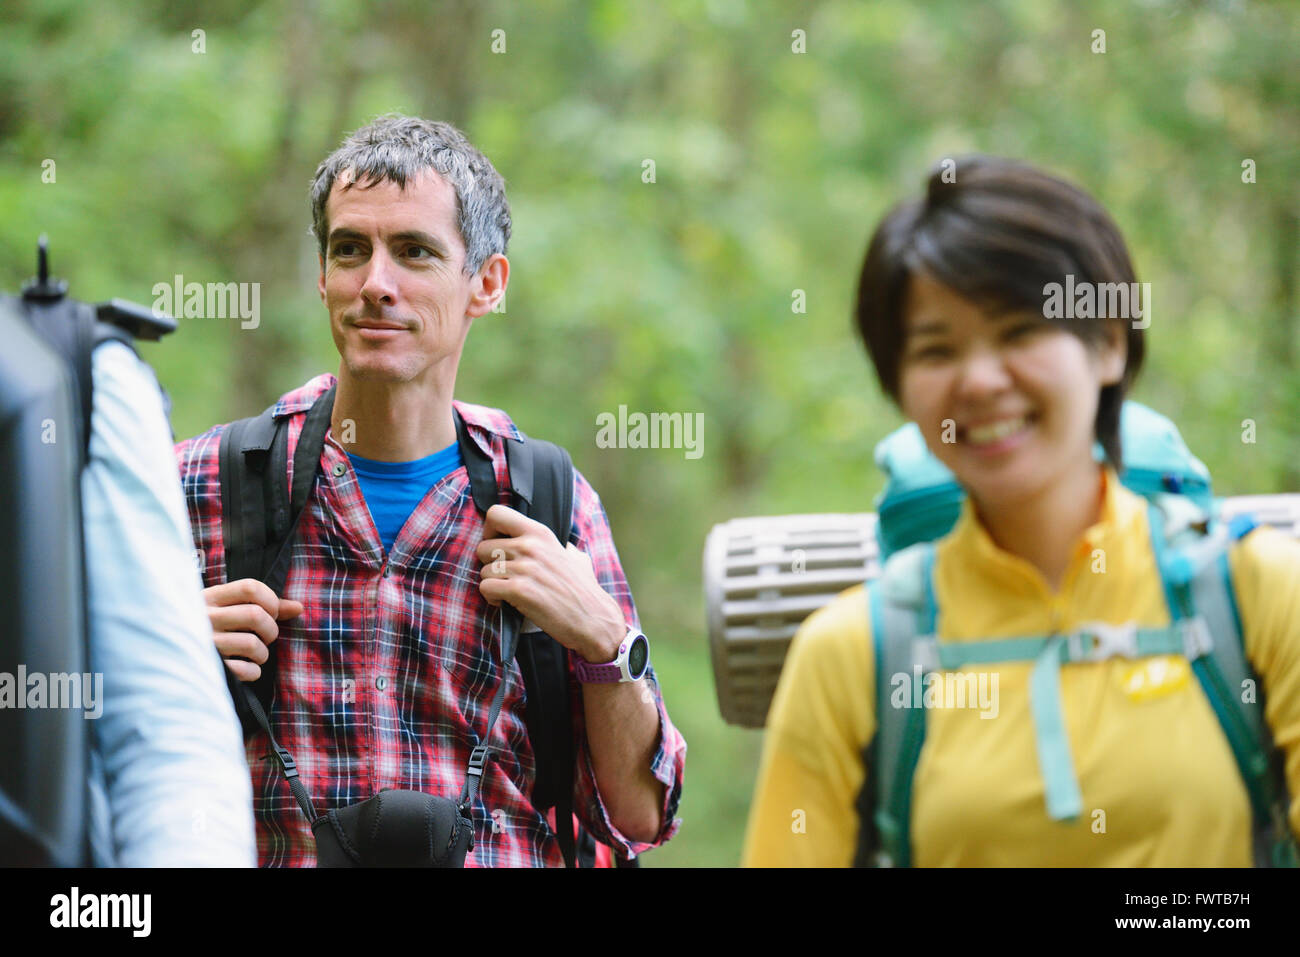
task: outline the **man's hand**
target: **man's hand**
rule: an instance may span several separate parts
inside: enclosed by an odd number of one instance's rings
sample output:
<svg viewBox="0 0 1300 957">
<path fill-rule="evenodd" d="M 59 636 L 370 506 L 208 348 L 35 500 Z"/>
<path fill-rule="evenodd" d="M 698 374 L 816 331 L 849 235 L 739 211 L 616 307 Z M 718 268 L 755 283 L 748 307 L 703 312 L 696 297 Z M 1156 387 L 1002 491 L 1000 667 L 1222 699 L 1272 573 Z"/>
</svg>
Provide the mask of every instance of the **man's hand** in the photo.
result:
<svg viewBox="0 0 1300 957">
<path fill-rule="evenodd" d="M 243 579 L 238 581 L 205 588 L 203 594 L 216 645 L 228 669 L 240 680 L 246 682 L 256 681 L 261 675 L 261 667 L 269 658 L 268 646 L 279 636 L 277 621 L 291 619 L 303 613 L 305 607 L 298 601 L 278 598 L 267 585 L 255 579 Z"/>
<path fill-rule="evenodd" d="M 605 663 L 613 660 L 628 628 L 620 605 L 598 584 L 590 557 L 573 546 L 562 546 L 548 527 L 504 505 L 493 505 L 485 515 L 484 537 L 475 554 L 483 565 L 480 592 L 491 605 L 507 602 L 554 639 L 592 663 Z"/>
</svg>

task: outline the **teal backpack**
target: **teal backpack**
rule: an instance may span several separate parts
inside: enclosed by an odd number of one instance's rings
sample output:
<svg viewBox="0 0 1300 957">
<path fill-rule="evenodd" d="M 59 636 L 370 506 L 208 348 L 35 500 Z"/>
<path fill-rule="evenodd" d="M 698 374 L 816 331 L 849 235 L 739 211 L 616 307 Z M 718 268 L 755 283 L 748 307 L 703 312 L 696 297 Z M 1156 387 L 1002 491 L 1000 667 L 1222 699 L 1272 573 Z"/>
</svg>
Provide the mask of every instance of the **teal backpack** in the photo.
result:
<svg viewBox="0 0 1300 957">
<path fill-rule="evenodd" d="M 1074 663 L 1170 654 L 1185 654 L 1226 736 L 1250 796 L 1254 823 L 1254 858 L 1259 866 L 1298 866 L 1300 854 L 1286 818 L 1287 792 L 1280 758 L 1264 719 L 1262 688 L 1246 657 L 1227 558 L 1229 545 L 1256 527 L 1248 515 L 1220 522 L 1207 467 L 1190 453 L 1173 423 L 1147 407 L 1128 400 L 1120 416 L 1125 463 L 1121 483 L 1147 499 L 1154 554 L 1161 573 L 1172 624 L 1162 629 L 1094 623 L 1067 634 L 1035 635 L 974 642 L 943 643 L 936 640 L 933 571 L 936 544 L 956 523 L 966 494 L 953 475 L 929 451 L 914 423 L 889 434 L 877 447 L 875 457 L 888 479 L 876 506 L 882 575 L 867 586 L 867 599 L 875 650 L 877 732 L 864 753 L 868 772 L 858 805 L 861 824 L 855 865 L 906 866 L 911 865 L 910 815 L 913 778 L 925 737 L 925 709 L 890 706 L 890 676 L 955 670 L 1000 662 L 1033 661 L 1030 690 L 1038 763 L 1044 779 L 1047 811 L 1053 820 L 1076 820 L 1084 810 L 1061 710 L 1059 669 Z M 1248 679 L 1256 690 L 1255 700 L 1242 701 Z"/>
</svg>

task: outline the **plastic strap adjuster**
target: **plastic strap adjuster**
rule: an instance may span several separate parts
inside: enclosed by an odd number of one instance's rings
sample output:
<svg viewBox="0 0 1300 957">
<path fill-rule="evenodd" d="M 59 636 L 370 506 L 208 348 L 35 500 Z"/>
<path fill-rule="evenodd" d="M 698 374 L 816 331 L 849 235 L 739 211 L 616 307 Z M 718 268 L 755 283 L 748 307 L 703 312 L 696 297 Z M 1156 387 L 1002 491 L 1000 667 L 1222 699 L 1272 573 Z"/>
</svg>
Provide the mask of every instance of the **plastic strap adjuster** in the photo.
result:
<svg viewBox="0 0 1300 957">
<path fill-rule="evenodd" d="M 296 764 L 291 754 L 287 750 L 282 747 L 277 746 L 275 750 L 282 768 L 284 776 L 288 780 L 299 776 L 296 768 Z"/>
<path fill-rule="evenodd" d="M 483 774 L 486 763 L 490 756 L 490 748 L 483 745 L 478 745 L 472 750 L 469 762 L 468 773 L 481 778 Z"/>
<path fill-rule="evenodd" d="M 1116 656 L 1132 659 L 1138 657 L 1137 630 L 1133 624 L 1117 625 L 1097 622 L 1083 625 L 1066 637 L 1067 660 L 1077 662 L 1100 662 Z"/>
</svg>

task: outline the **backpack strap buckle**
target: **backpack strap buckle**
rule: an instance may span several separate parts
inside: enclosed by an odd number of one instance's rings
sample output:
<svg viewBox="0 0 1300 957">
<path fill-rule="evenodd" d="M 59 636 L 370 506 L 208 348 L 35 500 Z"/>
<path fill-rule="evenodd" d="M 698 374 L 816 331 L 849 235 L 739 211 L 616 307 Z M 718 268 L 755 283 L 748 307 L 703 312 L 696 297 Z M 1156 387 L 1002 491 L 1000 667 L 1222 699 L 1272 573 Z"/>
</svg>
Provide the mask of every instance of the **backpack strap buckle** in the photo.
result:
<svg viewBox="0 0 1300 957">
<path fill-rule="evenodd" d="M 1082 625 L 1066 637 L 1067 660 L 1077 662 L 1099 662 L 1114 657 L 1138 658 L 1137 627 L 1131 623 L 1119 625 L 1098 622 Z"/>
<path fill-rule="evenodd" d="M 472 749 L 468 765 L 465 782 L 457 805 L 463 815 L 469 817 L 478 795 L 479 788 L 484 774 L 485 766 L 491 754 L 491 748 L 480 744 Z M 495 720 L 496 703 L 494 705 L 491 725 Z"/>
<path fill-rule="evenodd" d="M 1175 625 L 1182 634 L 1185 657 L 1190 661 L 1194 661 L 1199 658 L 1212 653 L 1214 646 L 1213 638 L 1205 619 L 1199 616 L 1181 619 Z"/>
<path fill-rule="evenodd" d="M 288 781 L 298 776 L 298 773 L 295 762 L 290 752 L 286 749 L 276 744 L 274 749 L 282 769 L 283 775 Z"/>
<path fill-rule="evenodd" d="M 484 772 L 484 768 L 490 755 L 490 750 L 487 746 L 479 745 L 472 750 L 469 762 L 468 770 L 468 774 L 473 775 L 480 779 Z"/>
</svg>

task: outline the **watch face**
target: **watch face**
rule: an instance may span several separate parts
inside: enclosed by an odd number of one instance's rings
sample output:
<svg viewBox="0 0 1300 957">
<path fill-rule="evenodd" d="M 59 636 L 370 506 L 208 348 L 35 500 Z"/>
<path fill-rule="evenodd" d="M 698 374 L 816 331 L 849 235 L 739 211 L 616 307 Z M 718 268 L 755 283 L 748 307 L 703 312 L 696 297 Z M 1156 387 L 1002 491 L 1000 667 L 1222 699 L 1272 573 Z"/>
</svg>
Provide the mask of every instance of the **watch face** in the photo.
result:
<svg viewBox="0 0 1300 957">
<path fill-rule="evenodd" d="M 643 636 L 637 636 L 634 640 L 628 656 L 628 671 L 635 678 L 640 678 L 648 666 L 648 640 Z"/>
</svg>

